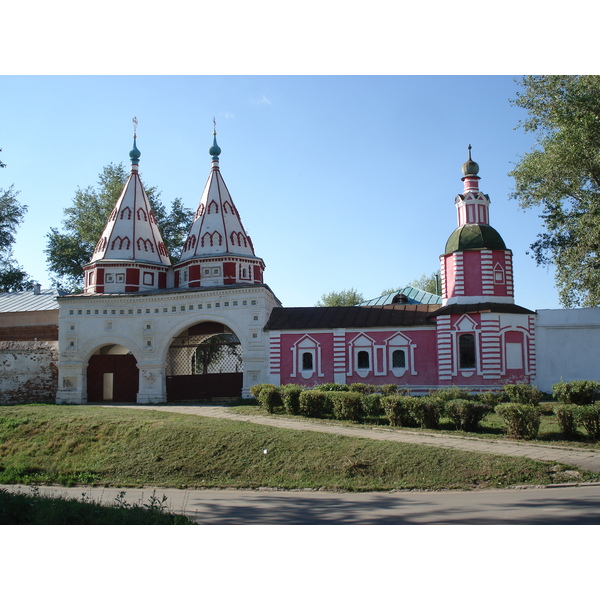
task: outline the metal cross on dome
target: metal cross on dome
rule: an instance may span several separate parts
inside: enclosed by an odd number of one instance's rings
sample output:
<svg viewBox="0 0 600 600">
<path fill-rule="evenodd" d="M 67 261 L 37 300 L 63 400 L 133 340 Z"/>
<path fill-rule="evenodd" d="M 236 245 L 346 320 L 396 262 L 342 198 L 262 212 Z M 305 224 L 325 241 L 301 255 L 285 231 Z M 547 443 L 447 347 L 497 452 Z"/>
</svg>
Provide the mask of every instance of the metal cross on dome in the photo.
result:
<svg viewBox="0 0 600 600">
<path fill-rule="evenodd" d="M 135 138 L 137 134 L 137 130 L 138 122 L 137 117 L 133 116 L 135 117 L 132 119 L 134 131 L 134 136 Z"/>
</svg>

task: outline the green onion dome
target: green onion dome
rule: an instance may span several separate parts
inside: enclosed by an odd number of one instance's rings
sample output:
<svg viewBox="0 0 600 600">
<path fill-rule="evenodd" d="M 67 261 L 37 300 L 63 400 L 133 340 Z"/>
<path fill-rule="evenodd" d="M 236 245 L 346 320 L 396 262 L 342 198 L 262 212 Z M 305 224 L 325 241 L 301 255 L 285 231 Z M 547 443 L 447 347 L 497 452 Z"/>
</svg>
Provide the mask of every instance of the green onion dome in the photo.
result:
<svg viewBox="0 0 600 600">
<path fill-rule="evenodd" d="M 499 250 L 506 250 L 506 246 L 500 234 L 492 227 L 488 225 L 478 224 L 466 224 L 457 228 L 450 236 L 446 244 L 445 254 L 465 250 L 476 250 L 480 249 Z"/>
<path fill-rule="evenodd" d="M 141 153 L 138 149 L 136 145 L 136 137 L 134 136 L 133 148 L 130 152 L 129 155 L 132 162 L 132 164 L 138 164 Z"/>
</svg>

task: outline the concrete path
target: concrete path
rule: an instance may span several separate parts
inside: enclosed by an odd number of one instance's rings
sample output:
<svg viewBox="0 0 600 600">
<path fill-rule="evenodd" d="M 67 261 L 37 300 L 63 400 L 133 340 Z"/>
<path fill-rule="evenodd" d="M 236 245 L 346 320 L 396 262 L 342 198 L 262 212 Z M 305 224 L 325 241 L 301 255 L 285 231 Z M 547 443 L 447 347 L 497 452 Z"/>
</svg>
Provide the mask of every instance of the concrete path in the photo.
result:
<svg viewBox="0 0 600 600">
<path fill-rule="evenodd" d="M 37 488 L 40 495 L 98 502 L 110 506 L 115 506 L 117 497 L 124 493 L 122 500 L 140 506 L 149 505 L 153 496 L 160 502 L 165 495 L 164 509 L 174 513 L 187 515 L 201 525 L 382 525 L 451 524 L 474 525 L 514 524 L 525 525 L 600 525 L 600 485 L 583 484 L 579 486 L 556 486 L 501 490 L 431 492 L 382 492 L 340 493 L 316 491 L 234 490 L 189 490 L 154 488 L 143 489 L 41 486 Z M 13 492 L 33 493 L 29 486 L 2 485 Z"/>
<path fill-rule="evenodd" d="M 312 431 L 348 436 L 425 445 L 460 450 L 481 452 L 530 458 L 536 460 L 556 462 L 600 473 L 600 450 L 589 449 L 570 449 L 558 446 L 499 440 L 487 440 L 434 433 L 423 433 L 399 429 L 373 428 L 358 426 L 343 426 L 327 422 L 319 423 L 315 421 L 263 415 L 259 416 L 237 414 L 225 406 L 189 405 L 182 406 L 174 405 L 136 405 L 112 404 L 103 406 L 130 408 L 144 410 L 154 410 L 250 422 L 262 425 L 290 429 Z"/>
</svg>

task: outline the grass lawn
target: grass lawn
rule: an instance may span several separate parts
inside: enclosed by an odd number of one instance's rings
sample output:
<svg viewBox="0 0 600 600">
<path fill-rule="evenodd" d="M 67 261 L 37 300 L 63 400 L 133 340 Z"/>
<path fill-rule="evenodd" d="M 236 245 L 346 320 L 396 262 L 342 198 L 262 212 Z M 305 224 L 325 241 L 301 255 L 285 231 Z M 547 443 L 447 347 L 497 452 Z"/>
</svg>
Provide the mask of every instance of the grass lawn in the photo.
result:
<svg viewBox="0 0 600 600">
<path fill-rule="evenodd" d="M 471 489 L 553 483 L 553 465 L 527 459 L 330 435 L 322 433 L 279 429 L 249 423 L 162 412 L 86 406 L 24 405 L 0 407 L 0 483 L 86 485 L 121 487 L 257 488 L 346 490 L 350 491 Z M 580 471 L 580 481 L 597 480 L 597 475 Z"/>
</svg>

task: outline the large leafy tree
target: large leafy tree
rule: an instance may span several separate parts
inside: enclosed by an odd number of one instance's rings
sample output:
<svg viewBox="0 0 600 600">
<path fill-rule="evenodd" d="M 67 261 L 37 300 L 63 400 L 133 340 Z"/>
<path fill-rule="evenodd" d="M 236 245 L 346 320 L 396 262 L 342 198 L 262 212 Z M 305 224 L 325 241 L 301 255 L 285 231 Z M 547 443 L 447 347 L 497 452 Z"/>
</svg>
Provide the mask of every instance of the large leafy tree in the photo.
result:
<svg viewBox="0 0 600 600">
<path fill-rule="evenodd" d="M 54 283 L 65 290 L 73 292 L 81 290 L 83 267 L 91 258 L 94 248 L 100 237 L 110 214 L 120 196 L 129 174 L 124 165 L 111 163 L 100 172 L 97 187 L 77 188 L 72 205 L 64 209 L 63 229 L 51 228 L 47 236 L 46 256 Z M 176 198 L 168 209 L 161 203 L 159 191 L 154 187 L 144 186 L 150 203 L 172 262 L 177 262 L 178 253 L 184 242 L 193 218 L 193 212 L 183 206 L 181 199 Z"/>
<path fill-rule="evenodd" d="M 343 290 L 339 292 L 332 292 L 323 294 L 320 300 L 316 304 L 316 306 L 321 307 L 344 306 L 352 306 L 360 303 L 364 301 L 363 295 L 353 288 L 347 290 Z"/>
<path fill-rule="evenodd" d="M 521 88 L 511 103 L 527 111 L 527 116 L 518 126 L 534 134 L 536 143 L 531 151 L 523 155 L 510 174 L 515 179 L 515 187 L 512 197 L 518 200 L 522 208 L 540 207 L 545 230 L 530 247 L 537 264 L 554 264 L 556 268 L 556 281 L 561 303 L 564 307 L 585 306 L 600 306 L 600 76 L 528 76 L 518 82 Z"/>
<path fill-rule="evenodd" d="M 14 190 L 12 185 L 7 189 L 0 189 L 0 292 L 13 292 L 33 288 L 33 282 L 29 276 L 15 260 L 12 254 L 12 247 L 16 240 L 16 231 L 22 222 L 27 211 L 27 206 L 20 204 L 17 198 L 19 192 Z M 0 160 L 0 169 L 7 166 Z"/>
</svg>

